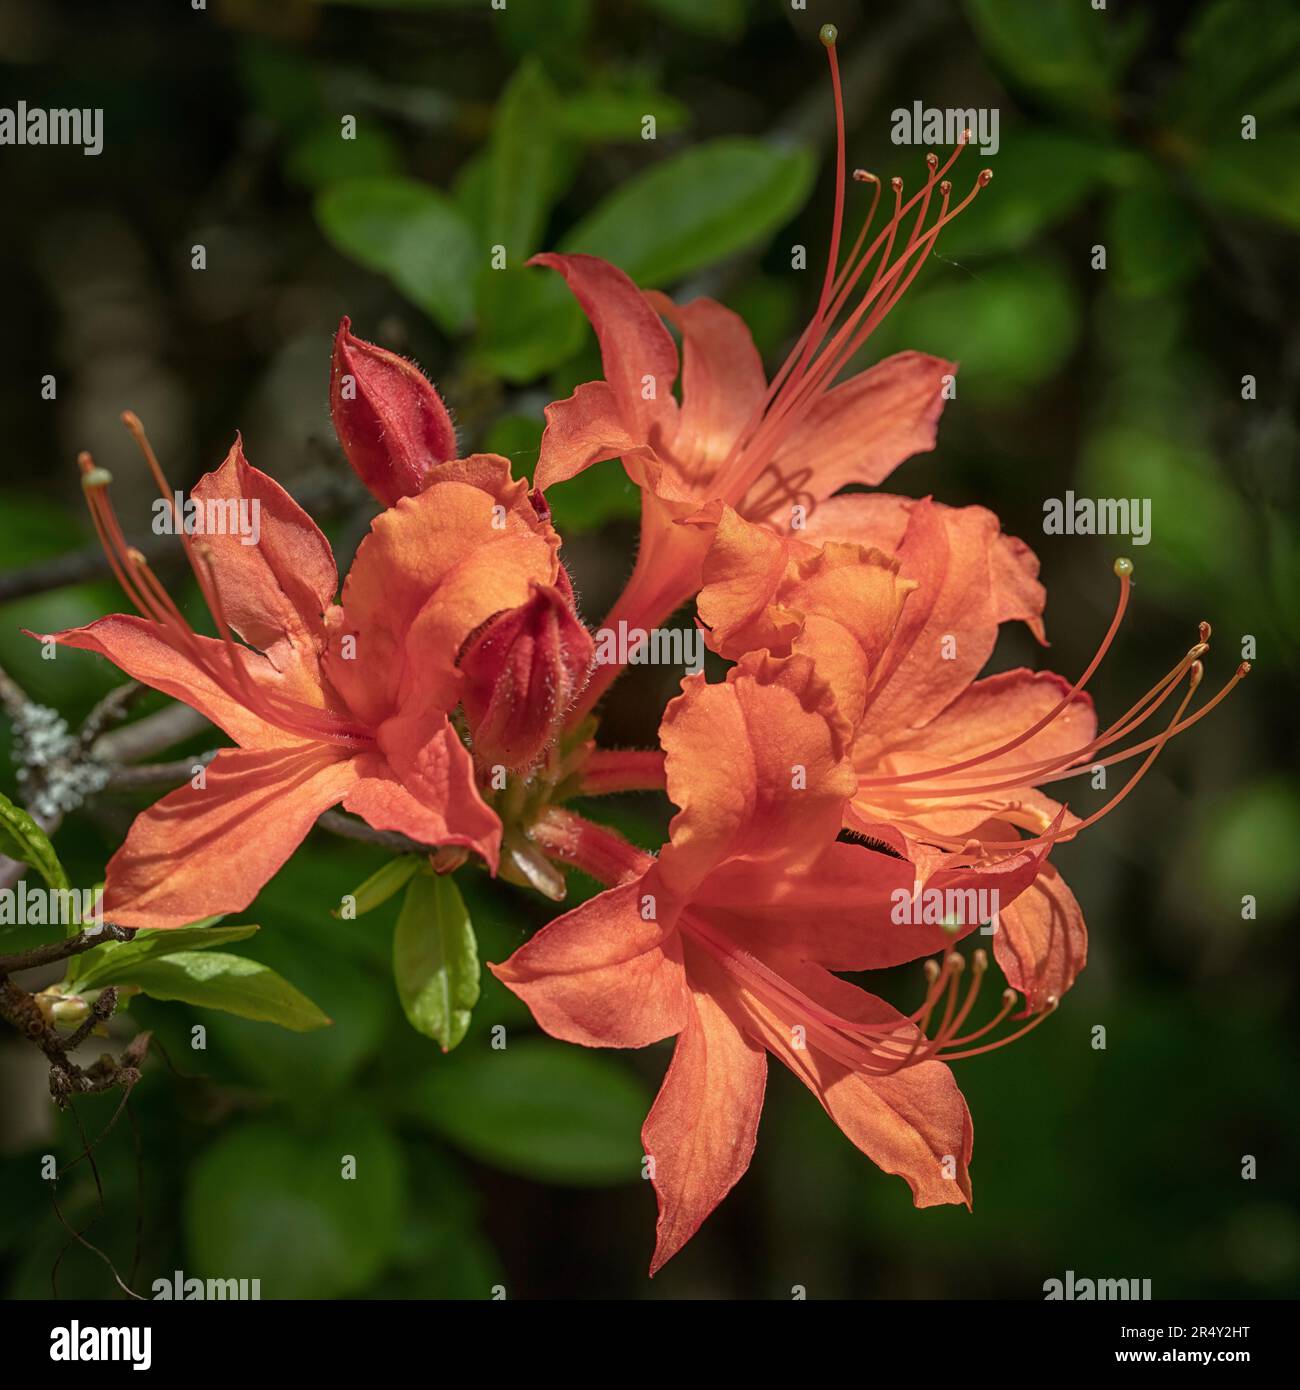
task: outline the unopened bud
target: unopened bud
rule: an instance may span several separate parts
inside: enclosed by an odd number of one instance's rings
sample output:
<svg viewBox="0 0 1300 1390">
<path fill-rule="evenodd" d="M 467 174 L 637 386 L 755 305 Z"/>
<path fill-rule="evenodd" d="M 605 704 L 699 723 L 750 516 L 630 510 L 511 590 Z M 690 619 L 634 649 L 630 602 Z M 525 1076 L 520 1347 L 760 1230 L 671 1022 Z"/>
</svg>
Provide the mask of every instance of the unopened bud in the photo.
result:
<svg viewBox="0 0 1300 1390">
<path fill-rule="evenodd" d="M 330 402 L 334 427 L 351 466 L 371 493 L 389 507 L 402 497 L 421 493 L 434 466 L 456 457 L 457 447 L 454 426 L 440 395 L 416 365 L 398 355 L 352 335 L 348 318 L 344 318 L 337 333 L 332 360 Z"/>
<path fill-rule="evenodd" d="M 565 714 L 587 682 L 595 650 L 591 635 L 578 619 L 565 593 L 555 587 L 534 583 L 532 598 L 515 608 L 493 615 L 468 641 L 458 662 L 466 680 L 461 699 L 479 765 L 501 764 L 510 769 L 528 768 L 555 737 Z"/>
</svg>

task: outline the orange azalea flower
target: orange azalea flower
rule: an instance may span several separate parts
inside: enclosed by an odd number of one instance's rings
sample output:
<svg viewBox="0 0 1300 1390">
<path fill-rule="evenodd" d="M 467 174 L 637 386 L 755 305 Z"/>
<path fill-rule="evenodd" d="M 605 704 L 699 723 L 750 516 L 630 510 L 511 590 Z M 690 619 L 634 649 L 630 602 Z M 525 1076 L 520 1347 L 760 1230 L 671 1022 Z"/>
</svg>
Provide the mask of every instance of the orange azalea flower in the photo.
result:
<svg viewBox="0 0 1300 1390">
<path fill-rule="evenodd" d="M 952 206 L 948 174 L 962 146 L 944 164 L 927 154 L 928 176 L 920 189 L 904 201 L 902 179 L 891 180 L 893 211 L 875 237 L 867 241 L 882 192 L 877 177 L 857 170 L 854 177 L 873 186 L 872 203 L 852 248 L 839 264 L 845 196 L 844 121 L 833 33 L 827 38 L 839 135 L 835 213 L 827 265 L 816 311 L 784 363 L 769 383 L 748 329 L 739 315 L 705 297 L 680 307 L 658 292 L 643 293 L 617 268 L 592 256 L 543 254 L 532 261 L 561 272 L 592 323 L 600 345 L 606 379 L 581 385 L 569 399 L 550 405 L 535 481 L 543 490 L 602 460 L 619 457 L 642 492 L 641 544 L 632 578 L 606 623 L 652 627 L 696 591 L 707 537 L 676 524 L 712 500 L 724 501 L 749 519 L 784 529 L 848 483 L 879 484 L 903 459 L 932 448 L 953 363 L 917 352 L 902 352 L 835 384 L 918 272 L 940 232 L 992 177 L 984 170 L 967 196 Z M 590 708 L 615 671 L 609 667 L 589 685 L 580 709 Z M 663 319 L 681 333 L 681 405 L 672 392 L 679 373 L 679 351 Z"/>
<path fill-rule="evenodd" d="M 972 1055 L 996 1044 L 980 1043 L 1015 1004 L 1010 990 L 992 1024 L 964 1031 L 986 965 L 981 951 L 974 958 L 971 990 L 957 1000 L 961 957 L 945 952 L 943 967 L 931 962 L 925 1001 L 908 1016 L 830 972 L 893 965 L 944 949 L 949 938 L 940 926 L 893 926 L 888 913 L 895 892 L 911 889 L 912 866 L 894 855 L 837 840 L 845 804 L 857 782 L 847 748 L 848 729 L 807 657 L 772 658 L 764 653 L 746 657 L 719 686 L 691 676 L 666 713 L 661 731 L 668 793 L 680 809 L 657 861 L 580 818 L 553 811 L 532 832 L 548 852 L 615 886 L 543 928 L 493 973 L 527 1003 L 541 1027 L 557 1038 L 588 1046 L 640 1047 L 676 1033 L 676 1052 L 642 1133 L 660 1206 L 652 1274 L 683 1245 L 744 1172 L 752 1156 L 770 1051 L 804 1082 L 851 1141 L 886 1171 L 904 1176 L 918 1206 L 970 1202 L 971 1122 L 944 1057 Z M 1008 901 L 1032 881 L 1045 850 L 1033 848 L 1001 862 L 997 884 Z M 966 885 L 971 877 L 960 870 L 939 876 L 946 887 Z"/>
<path fill-rule="evenodd" d="M 876 494 L 833 498 L 817 511 L 800 538 L 780 538 L 728 511 L 717 512 L 698 607 L 714 649 L 733 660 L 751 649 L 806 652 L 831 681 L 840 711 L 855 729 L 851 755 L 859 783 L 846 807 L 845 826 L 904 850 L 923 883 L 938 869 L 963 864 L 983 875 L 1004 855 L 1069 839 L 1125 798 L 1137 777 L 1084 822 L 1038 789 L 1039 785 L 1148 751 L 1141 776 L 1167 739 L 1199 719 L 1215 702 L 1184 722 L 1209 632 L 1128 714 L 1098 739 L 1092 701 L 1083 690 L 1114 636 L 1127 599 L 1129 565 L 1121 563 L 1121 605 L 1100 653 L 1075 686 L 1051 674 L 1019 669 L 977 680 L 1004 621 L 1022 619 L 1043 640 L 1038 562 L 1022 542 L 1002 534 L 992 513 Z M 1025 993 L 1028 1012 L 1054 1006 L 1086 962 L 1087 938 L 1080 906 L 1055 869 L 1044 862 L 1034 885 L 1001 909 L 993 949 L 1011 985 Z M 1185 675 L 1192 681 L 1166 733 L 1099 761 L 1098 753 L 1132 731 L 1171 697 Z M 897 621 L 890 623 L 888 604 L 866 613 L 846 598 L 894 573 Z M 830 568 L 838 583 L 833 587 L 803 580 Z M 958 933 L 973 931 L 979 922 L 966 921 Z"/>
<path fill-rule="evenodd" d="M 238 439 L 222 467 L 200 479 L 191 496 L 203 509 L 254 506 L 261 517 L 257 544 L 229 532 L 193 537 L 177 526 L 219 637 L 198 636 L 138 552 L 128 546 L 107 496 L 109 476 L 82 455 L 83 481 L 93 517 L 120 583 L 141 616 L 113 616 L 54 636 L 54 641 L 105 655 L 129 675 L 196 708 L 239 745 L 219 752 L 198 784 L 177 789 L 140 815 L 108 866 L 103 910 L 117 923 L 137 927 L 170 927 L 245 907 L 303 839 L 321 811 L 340 803 L 378 829 L 399 831 L 424 843 L 468 846 L 495 868 L 502 834 L 500 820 L 478 795 L 471 756 L 449 717 L 461 697 L 463 677 L 456 663 L 463 643 L 490 618 L 562 583 L 557 536 L 502 457 L 482 455 L 436 467 L 419 496 L 404 496 L 372 522 L 336 602 L 338 583 L 331 547 L 307 514 L 272 479 L 248 464 Z M 173 495 L 134 416 L 126 416 L 165 498 Z"/>
</svg>

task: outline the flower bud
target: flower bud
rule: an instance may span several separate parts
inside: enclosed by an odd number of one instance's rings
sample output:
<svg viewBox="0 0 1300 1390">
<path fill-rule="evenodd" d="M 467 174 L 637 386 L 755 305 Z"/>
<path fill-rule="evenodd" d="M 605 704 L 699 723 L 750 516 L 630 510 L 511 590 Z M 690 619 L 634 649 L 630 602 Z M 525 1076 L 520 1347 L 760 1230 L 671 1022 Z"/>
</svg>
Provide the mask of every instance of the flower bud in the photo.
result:
<svg viewBox="0 0 1300 1390">
<path fill-rule="evenodd" d="M 335 430 L 350 464 L 370 492 L 388 507 L 401 497 L 417 495 L 426 484 L 430 471 L 438 464 L 457 456 L 457 444 L 452 420 L 438 392 L 414 363 L 351 334 L 349 318 L 343 317 L 335 341 L 331 370 L 330 407 Z"/>
<path fill-rule="evenodd" d="M 461 699 L 473 742 L 475 757 L 481 766 L 500 764 L 512 770 L 529 767 L 554 738 L 565 714 L 587 682 L 594 655 L 593 640 L 560 589 L 534 582 L 531 598 L 517 607 L 494 614 L 469 638 L 458 662 L 465 680 Z"/>
</svg>

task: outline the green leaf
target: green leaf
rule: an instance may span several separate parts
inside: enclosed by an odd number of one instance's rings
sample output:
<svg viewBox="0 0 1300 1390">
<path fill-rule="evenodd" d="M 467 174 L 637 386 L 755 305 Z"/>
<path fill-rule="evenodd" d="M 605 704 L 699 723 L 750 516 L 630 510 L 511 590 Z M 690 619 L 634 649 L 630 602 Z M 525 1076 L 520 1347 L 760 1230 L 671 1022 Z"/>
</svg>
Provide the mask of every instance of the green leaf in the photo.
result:
<svg viewBox="0 0 1300 1390">
<path fill-rule="evenodd" d="M 717 38 L 737 39 L 744 30 L 746 18 L 746 0 L 693 0 L 648 0 L 648 6 L 685 29 Z"/>
<path fill-rule="evenodd" d="M 816 171 L 811 154 L 801 147 L 779 147 L 755 139 L 725 138 L 701 144 L 660 161 L 616 190 L 562 240 L 562 251 L 585 252 L 611 260 L 642 286 L 660 286 L 765 240 L 804 205 Z"/>
<path fill-rule="evenodd" d="M 985 50 L 1019 82 L 1064 107 L 1099 112 L 1107 111 L 1112 83 L 1138 49 L 1147 18 L 1137 13 L 1124 20 L 1110 13 L 1093 10 L 1084 0 L 966 0 L 966 10 Z"/>
<path fill-rule="evenodd" d="M 1024 126 L 1002 132 L 1000 152 L 989 161 L 995 175 L 991 186 L 938 237 L 937 251 L 944 256 L 1023 250 L 1037 237 L 1072 213 L 1107 176 L 1121 174 L 1130 161 L 1145 166 L 1118 147 L 1055 129 Z"/>
<path fill-rule="evenodd" d="M 247 1019 L 273 1023 L 297 1033 L 326 1026 L 332 1021 L 310 1000 L 274 971 L 257 961 L 213 951 L 187 951 L 141 962 L 130 971 L 127 983 L 138 985 L 148 996 L 224 1011 Z"/>
<path fill-rule="evenodd" d="M 611 142 L 641 140 L 644 116 L 654 116 L 657 137 L 686 128 L 690 121 L 690 109 L 668 94 L 645 86 L 640 87 L 621 84 L 617 86 L 596 86 L 566 97 L 558 110 L 558 127 L 563 134 L 585 142 Z"/>
<path fill-rule="evenodd" d="M 474 359 L 488 371 L 516 384 L 531 381 L 570 358 L 582 345 L 585 319 L 562 279 L 555 272 L 539 268 L 485 269 L 480 272 L 477 289 L 478 335 L 474 347 Z"/>
<path fill-rule="evenodd" d="M 619 459 L 605 460 L 585 470 L 580 477 L 569 480 L 552 488 L 547 495 L 555 526 L 563 536 L 592 531 L 615 519 L 634 520 L 640 515 L 640 490 L 631 482 Z"/>
<path fill-rule="evenodd" d="M 499 99 L 489 148 L 486 208 L 486 233 L 491 244 L 505 246 L 507 267 L 520 267 L 538 247 L 540 236 L 555 194 L 556 94 L 536 60 L 526 60 L 507 84 Z"/>
<path fill-rule="evenodd" d="M 315 213 L 322 230 L 340 251 L 372 270 L 382 273 L 448 333 L 459 332 L 469 321 L 473 307 L 473 278 L 480 251 L 469 222 L 450 200 L 419 182 L 401 178 L 371 178 L 342 181 L 323 190 L 316 199 Z"/>
<path fill-rule="evenodd" d="M 420 855 L 404 855 L 390 860 L 346 896 L 352 899 L 352 911 L 347 913 L 341 908 L 332 910 L 332 916 L 348 919 L 364 914 L 383 904 L 404 886 L 424 862 Z"/>
<path fill-rule="evenodd" d="M 1197 271 L 1205 259 L 1205 246 L 1197 218 L 1189 206 L 1155 179 L 1118 193 L 1110 203 L 1107 238 L 1113 250 L 1113 267 L 1120 289 L 1142 298 L 1174 289 Z"/>
<path fill-rule="evenodd" d="M 51 889 L 70 889 L 69 881 L 56 852 L 47 835 L 27 812 L 0 792 L 0 853 L 35 868 Z M 75 934 L 79 927 L 75 927 L 70 934 Z"/>
<path fill-rule="evenodd" d="M 182 952 L 207 949 L 247 939 L 258 932 L 258 925 L 250 924 L 225 927 L 197 926 L 174 929 L 141 929 L 131 941 L 123 942 L 106 941 L 79 957 L 80 967 L 76 977 L 79 988 L 100 988 L 108 985 L 134 983 L 136 969 L 144 962 L 157 960 Z"/>
<path fill-rule="evenodd" d="M 594 0 L 544 0 L 544 3 L 520 3 L 508 4 L 493 16 L 494 25 L 501 25 L 505 39 L 513 51 L 522 55 L 541 54 L 549 61 L 571 65 L 582 51 L 583 43 L 590 29 Z"/>
<path fill-rule="evenodd" d="M 392 1259 L 400 1243 L 406 1198 L 402 1155 L 396 1139 L 374 1118 L 358 1110 L 337 1111 L 332 1107 L 299 1130 L 270 1119 L 245 1123 L 222 1134 L 192 1166 L 185 1197 L 186 1270 L 200 1277 L 260 1278 L 262 1298 L 335 1298 L 363 1292 Z"/>
<path fill-rule="evenodd" d="M 1230 138 L 1206 152 L 1194 172 L 1204 191 L 1213 198 L 1256 216 L 1267 218 L 1294 229 L 1300 229 L 1300 125 L 1279 129 L 1262 128 L 1256 140 Z"/>
<path fill-rule="evenodd" d="M 1223 129 L 1225 123 L 1239 128 L 1240 116 L 1250 113 L 1263 124 L 1300 107 L 1300 12 L 1292 0 L 1219 0 L 1201 7 L 1183 32 L 1180 45 L 1184 61 L 1172 102 L 1182 128 L 1205 133 Z M 1260 42 L 1259 35 L 1267 35 L 1267 42 Z"/>
<path fill-rule="evenodd" d="M 398 993 L 409 1022 L 420 1033 L 436 1040 L 447 1053 L 464 1038 L 480 989 L 480 968 L 473 925 L 452 876 L 422 872 L 410 881 L 396 926 L 393 943 L 393 970 Z"/>
<path fill-rule="evenodd" d="M 352 139 L 343 139 L 337 119 L 326 119 L 302 132 L 294 141 L 287 155 L 285 166 L 287 175 L 295 182 L 308 188 L 319 188 L 347 179 L 383 177 L 400 174 L 401 160 L 396 144 L 383 128 L 374 124 L 360 125 Z"/>
<path fill-rule="evenodd" d="M 1079 309 L 1069 279 L 1054 262 L 1042 259 L 1002 259 L 975 274 L 950 275 L 919 293 L 911 292 L 894 311 L 871 346 L 873 360 L 896 347 L 910 347 L 959 361 L 958 391 L 975 388 L 986 399 L 1006 399 L 1055 373 L 1071 352 L 1078 331 Z"/>
<path fill-rule="evenodd" d="M 584 1185 L 630 1182 L 640 1177 L 642 1153 L 639 1131 L 648 1107 L 646 1093 L 623 1064 L 610 1057 L 535 1037 L 510 1042 L 503 1050 L 459 1054 L 453 1063 L 438 1067 L 416 1081 L 407 1101 L 412 1114 L 473 1155 L 497 1167 L 544 1181 Z"/>
</svg>

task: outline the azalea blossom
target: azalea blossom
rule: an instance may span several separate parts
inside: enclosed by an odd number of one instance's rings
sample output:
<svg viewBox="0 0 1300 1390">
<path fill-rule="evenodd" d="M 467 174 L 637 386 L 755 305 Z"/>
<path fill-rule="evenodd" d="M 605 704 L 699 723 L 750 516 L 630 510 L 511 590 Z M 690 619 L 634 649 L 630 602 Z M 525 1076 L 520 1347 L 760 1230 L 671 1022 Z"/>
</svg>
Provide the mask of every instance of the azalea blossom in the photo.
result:
<svg viewBox="0 0 1300 1390">
<path fill-rule="evenodd" d="M 107 496 L 108 474 L 82 455 L 83 484 L 95 522 L 121 586 L 138 611 L 53 635 L 53 641 L 105 655 L 127 674 L 194 707 L 235 740 L 200 775 L 141 814 L 108 866 L 103 907 L 110 919 L 131 927 L 171 927 L 245 907 L 303 839 L 320 813 L 339 803 L 377 829 L 398 831 L 425 844 L 466 847 L 496 869 L 502 824 L 481 793 L 471 753 L 451 719 L 466 680 L 456 661 L 467 641 L 498 615 L 571 593 L 558 556 L 559 538 L 504 459 L 486 454 L 437 465 L 417 496 L 402 496 L 372 523 L 336 601 L 338 579 L 330 546 L 313 521 L 276 482 L 249 464 L 238 439 L 221 467 L 195 484 L 195 499 L 257 504 L 262 518 L 258 545 L 250 547 L 228 534 L 181 538 L 219 636 L 198 635 L 138 551 L 128 545 Z M 172 495 L 137 420 L 126 416 L 165 498 Z"/>
<path fill-rule="evenodd" d="M 832 685 L 838 709 L 850 724 L 857 785 L 845 808 L 845 827 L 901 850 L 915 866 L 918 887 L 938 868 L 962 864 L 981 874 L 997 867 L 1001 855 L 1072 838 L 1127 797 L 1133 781 L 1085 822 L 1038 787 L 1146 752 L 1142 775 L 1166 741 L 1209 711 L 1184 719 L 1208 645 L 1209 627 L 1160 683 L 1099 738 L 1087 684 L 1115 636 L 1128 599 L 1131 564 L 1120 563 L 1120 607 L 1097 656 L 1078 682 L 1022 668 L 979 678 L 1004 621 L 1023 620 L 1042 642 L 1045 593 L 1038 581 L 1038 561 L 1023 543 L 1002 533 L 994 515 L 979 507 L 954 508 L 877 493 L 836 497 L 820 507 L 800 534 L 781 537 L 722 508 L 694 519 L 712 535 L 698 607 L 713 649 L 734 660 L 755 649 L 806 653 Z M 1024 992 L 1028 1011 L 1054 1007 L 1086 963 L 1087 935 L 1080 906 L 1054 866 L 1044 862 L 1033 885 L 1002 910 L 992 945 L 1011 985 Z M 1121 754 L 1100 755 L 1154 714 L 1187 678 L 1189 686 L 1167 731 Z M 864 609 L 854 595 L 879 592 L 882 574 L 893 575 L 895 600 Z M 1245 672 L 1239 670 L 1214 704 Z M 961 935 L 981 924 L 966 920 Z"/>
<path fill-rule="evenodd" d="M 917 274 L 941 232 L 992 178 L 983 170 L 966 196 L 953 204 L 949 173 L 963 145 L 942 164 L 931 152 L 923 185 L 905 201 L 902 179 L 890 180 L 893 209 L 874 238 L 869 235 L 882 194 L 879 178 L 859 169 L 853 177 L 873 188 L 871 202 L 855 241 L 841 263 L 846 178 L 844 120 L 833 28 L 822 33 L 830 60 L 838 133 L 836 198 L 828 258 L 818 303 L 811 320 L 769 383 L 746 324 L 736 313 L 705 297 L 680 306 L 659 292 L 642 292 L 617 268 L 592 256 L 544 254 L 530 262 L 560 271 L 594 326 L 606 378 L 580 386 L 570 398 L 549 406 L 535 482 L 544 490 L 603 460 L 618 457 L 642 491 L 641 539 L 636 568 L 605 625 L 654 626 L 696 591 L 706 538 L 679 523 L 710 501 L 723 501 L 750 519 L 781 529 L 800 525 L 817 504 L 850 483 L 879 484 L 908 456 L 931 449 L 955 363 L 917 352 L 901 352 L 843 380 L 839 379 Z M 592 707 L 613 672 L 608 670 L 589 685 L 579 711 Z M 682 357 L 665 321 L 681 335 Z M 681 404 L 672 392 L 681 370 Z"/>
<path fill-rule="evenodd" d="M 970 990 L 957 998 L 962 957 L 946 951 L 949 936 L 940 925 L 893 926 L 888 907 L 894 893 L 911 890 L 911 866 L 897 855 L 838 840 L 844 807 L 857 782 L 847 749 L 850 730 L 808 657 L 754 654 L 733 667 L 722 685 L 689 676 L 660 727 L 669 797 L 680 809 L 656 860 L 580 818 L 552 812 L 533 831 L 551 854 L 614 886 L 543 928 L 494 971 L 552 1036 L 586 1046 L 640 1047 L 677 1034 L 674 1058 L 642 1133 L 660 1206 L 652 1274 L 685 1243 L 750 1164 L 763 1097 L 767 1052 L 791 1067 L 852 1142 L 884 1169 L 907 1180 L 918 1206 L 970 1202 L 971 1122 L 945 1059 L 1000 1046 L 986 1040 L 1015 1004 L 1010 990 L 992 1022 L 966 1030 L 985 968 L 983 952 L 975 953 Z M 831 973 L 900 964 L 936 952 L 922 1004 L 909 1016 Z M 1032 846 L 1000 864 L 997 885 L 1008 902 L 1033 881 L 1046 849 Z M 971 876 L 958 868 L 936 877 L 942 887 L 966 886 Z"/>
</svg>

